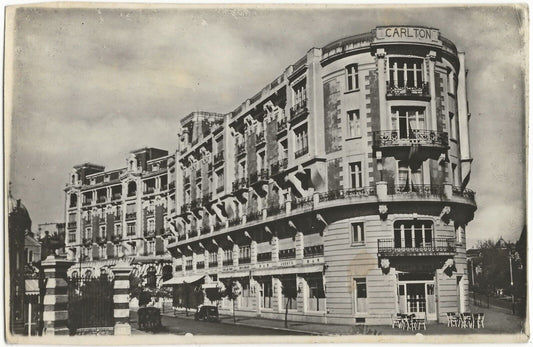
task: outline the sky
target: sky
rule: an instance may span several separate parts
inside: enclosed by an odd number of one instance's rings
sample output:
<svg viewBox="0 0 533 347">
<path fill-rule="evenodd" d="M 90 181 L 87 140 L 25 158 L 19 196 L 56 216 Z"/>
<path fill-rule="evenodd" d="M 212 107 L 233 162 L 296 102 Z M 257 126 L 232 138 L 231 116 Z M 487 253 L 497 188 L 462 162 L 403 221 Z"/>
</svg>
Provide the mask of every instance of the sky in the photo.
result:
<svg viewBox="0 0 533 347">
<path fill-rule="evenodd" d="M 482 239 L 503 237 L 510 240 L 517 240 L 525 222 L 526 207 L 525 164 L 525 87 L 528 19 L 525 10 L 514 6 L 376 7 L 348 6 L 334 8 L 302 5 L 298 8 L 244 7 L 159 8 L 154 5 L 141 9 L 123 8 L 106 8 L 104 4 L 95 4 L 101 8 L 43 8 L 36 5 L 17 9 L 14 16 L 12 60 L 13 84 L 5 87 L 11 91 L 11 124 L 5 123 L 5 130 L 12 129 L 7 170 L 13 196 L 21 199 L 29 211 L 36 231 L 39 223 L 64 221 L 64 188 L 72 166 L 85 162 L 100 164 L 109 169 L 124 167 L 129 151 L 146 146 L 175 150 L 177 143 L 177 126 L 180 118 L 195 110 L 228 113 L 260 90 L 313 47 L 321 47 L 340 38 L 369 31 L 379 25 L 417 25 L 434 27 L 466 54 L 470 114 L 471 153 L 474 159 L 469 187 L 476 191 L 477 210 L 474 219 L 466 228 L 469 247 Z"/>
</svg>

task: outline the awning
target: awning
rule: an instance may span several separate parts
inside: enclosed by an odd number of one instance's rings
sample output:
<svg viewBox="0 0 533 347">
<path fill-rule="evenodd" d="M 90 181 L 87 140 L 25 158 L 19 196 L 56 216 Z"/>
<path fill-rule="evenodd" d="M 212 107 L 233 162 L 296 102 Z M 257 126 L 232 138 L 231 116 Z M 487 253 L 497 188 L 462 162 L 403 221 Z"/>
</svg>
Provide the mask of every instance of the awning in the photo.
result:
<svg viewBox="0 0 533 347">
<path fill-rule="evenodd" d="M 26 279 L 25 282 L 25 294 L 28 295 L 38 295 L 40 294 L 39 283 L 38 279 Z"/>
<path fill-rule="evenodd" d="M 295 267 L 279 268 L 275 268 L 255 269 L 252 273 L 253 276 L 279 275 L 306 273 L 323 272 L 323 265 L 310 265 L 312 266 L 293 268 Z"/>
<path fill-rule="evenodd" d="M 191 275 L 193 276 L 178 277 L 174 277 L 162 283 L 163 286 L 167 285 L 171 285 L 190 284 L 196 282 L 204 278 L 206 276 L 204 275 Z"/>
</svg>

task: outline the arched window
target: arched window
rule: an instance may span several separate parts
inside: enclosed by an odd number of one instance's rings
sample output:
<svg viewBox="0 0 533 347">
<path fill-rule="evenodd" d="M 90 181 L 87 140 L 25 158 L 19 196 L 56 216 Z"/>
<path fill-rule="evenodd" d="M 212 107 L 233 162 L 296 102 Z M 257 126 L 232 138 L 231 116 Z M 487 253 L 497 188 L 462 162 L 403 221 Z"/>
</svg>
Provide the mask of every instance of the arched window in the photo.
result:
<svg viewBox="0 0 533 347">
<path fill-rule="evenodd" d="M 92 271 L 90 270 L 86 270 L 84 275 L 86 278 L 90 278 L 92 275 Z"/>
<path fill-rule="evenodd" d="M 72 278 L 77 278 L 79 275 L 77 271 L 73 271 L 71 275 Z"/>
</svg>

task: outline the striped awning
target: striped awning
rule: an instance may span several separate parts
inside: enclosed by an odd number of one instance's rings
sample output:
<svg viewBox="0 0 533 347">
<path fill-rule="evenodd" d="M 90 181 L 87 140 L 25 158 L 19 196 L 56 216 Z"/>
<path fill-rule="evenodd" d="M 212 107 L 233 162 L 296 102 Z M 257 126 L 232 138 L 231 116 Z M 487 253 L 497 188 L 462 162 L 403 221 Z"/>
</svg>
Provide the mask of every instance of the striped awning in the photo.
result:
<svg viewBox="0 0 533 347">
<path fill-rule="evenodd" d="M 163 286 L 170 285 L 190 284 L 198 281 L 204 278 L 206 276 L 204 275 L 191 275 L 193 276 L 175 277 L 174 277 L 162 283 Z"/>
</svg>

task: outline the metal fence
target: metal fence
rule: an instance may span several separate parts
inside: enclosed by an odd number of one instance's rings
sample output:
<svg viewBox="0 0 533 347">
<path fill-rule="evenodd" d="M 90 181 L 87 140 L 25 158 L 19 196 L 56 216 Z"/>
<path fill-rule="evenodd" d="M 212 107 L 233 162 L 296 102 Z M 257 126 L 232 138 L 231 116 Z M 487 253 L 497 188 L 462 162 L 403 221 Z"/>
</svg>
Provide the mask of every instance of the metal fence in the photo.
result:
<svg viewBox="0 0 533 347">
<path fill-rule="evenodd" d="M 113 312 L 113 280 L 104 275 L 100 277 L 75 277 L 67 279 L 68 287 L 68 301 L 69 319 L 68 323 L 71 334 L 80 328 L 111 327 L 114 325 Z"/>
</svg>

